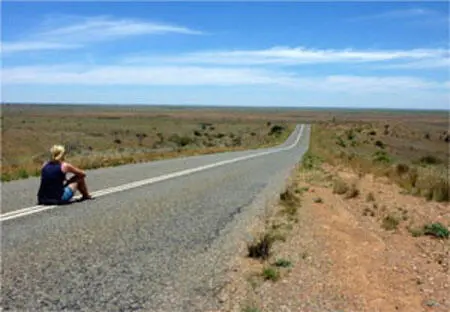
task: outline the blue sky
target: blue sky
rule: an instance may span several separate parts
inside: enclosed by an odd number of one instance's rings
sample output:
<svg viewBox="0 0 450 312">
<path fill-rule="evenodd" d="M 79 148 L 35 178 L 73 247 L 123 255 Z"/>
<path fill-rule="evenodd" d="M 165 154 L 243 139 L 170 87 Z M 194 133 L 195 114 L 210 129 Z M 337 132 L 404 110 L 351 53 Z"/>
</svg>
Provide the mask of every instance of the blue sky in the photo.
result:
<svg viewBox="0 0 450 312">
<path fill-rule="evenodd" d="M 240 3 L 196 2 L 17 2 L 2 2 L 2 102 L 90 103 L 115 104 L 169 104 L 251 106 L 285 106 L 415 108 L 449 109 L 450 80 L 449 73 L 449 5 L 445 2 L 393 2 L 389 3 L 363 2 L 258 2 Z"/>
</svg>

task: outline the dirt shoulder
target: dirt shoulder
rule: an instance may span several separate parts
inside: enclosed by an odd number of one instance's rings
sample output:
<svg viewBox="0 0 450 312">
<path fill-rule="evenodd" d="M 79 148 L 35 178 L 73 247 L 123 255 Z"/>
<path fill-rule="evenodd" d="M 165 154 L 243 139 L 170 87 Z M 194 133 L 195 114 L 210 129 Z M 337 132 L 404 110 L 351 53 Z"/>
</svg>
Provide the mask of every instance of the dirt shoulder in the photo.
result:
<svg viewBox="0 0 450 312">
<path fill-rule="evenodd" d="M 272 245 L 267 259 L 251 259 L 245 245 L 230 274 L 230 282 L 219 297 L 223 304 L 223 311 L 408 311 L 450 311 L 450 277 L 449 272 L 450 240 L 424 235 L 423 226 L 440 223 L 447 231 L 450 224 L 450 210 L 447 203 L 433 202 L 407 194 L 386 178 L 357 174 L 344 167 L 321 164 L 296 171 L 291 187 L 281 195 L 280 203 L 267 218 L 266 223 L 252 229 L 256 243 L 263 234 L 267 234 Z"/>
</svg>

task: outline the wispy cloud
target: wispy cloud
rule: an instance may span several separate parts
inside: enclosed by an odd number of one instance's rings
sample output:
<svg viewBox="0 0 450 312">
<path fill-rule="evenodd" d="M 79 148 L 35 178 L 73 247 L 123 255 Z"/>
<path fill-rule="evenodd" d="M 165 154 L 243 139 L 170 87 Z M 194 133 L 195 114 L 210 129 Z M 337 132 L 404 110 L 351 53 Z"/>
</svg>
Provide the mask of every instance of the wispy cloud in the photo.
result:
<svg viewBox="0 0 450 312">
<path fill-rule="evenodd" d="M 189 53 L 180 55 L 170 56 L 135 56 L 126 58 L 124 62 L 129 64 L 144 63 L 153 63 L 194 64 L 235 65 L 243 66 L 260 65 L 283 65 L 288 66 L 309 64 L 332 63 L 350 63 L 379 62 L 430 60 L 436 61 L 433 65 L 439 64 L 440 61 L 448 60 L 449 56 L 449 52 L 445 49 L 423 49 L 401 50 L 354 50 L 350 49 L 340 50 L 326 49 L 328 50 L 316 50 L 299 47 L 295 48 L 283 47 L 275 47 L 270 49 L 256 50 L 206 51 Z M 445 67 L 445 62 L 440 63 Z"/>
<path fill-rule="evenodd" d="M 56 42 L 34 41 L 20 41 L 17 42 L 2 43 L 1 48 L 3 53 L 7 54 L 10 53 L 30 51 L 47 50 L 53 50 L 76 49 L 81 47 L 81 44 L 60 43 Z"/>
<path fill-rule="evenodd" d="M 22 84 L 40 85 L 44 84 L 55 85 L 145 85 L 196 86 L 232 86 L 255 85 L 272 85 L 296 89 L 316 90 L 322 92 L 373 93 L 387 93 L 416 90 L 448 90 L 448 82 L 441 82 L 406 76 L 388 77 L 344 75 L 304 76 L 288 72 L 265 69 L 179 66 L 105 66 L 89 67 L 71 65 L 67 66 L 52 66 L 48 67 L 36 66 L 8 68 L 3 70 L 2 74 L 3 84 L 7 85 Z"/>
<path fill-rule="evenodd" d="M 2 47 L 3 53 L 7 53 L 42 50 L 54 50 L 80 48 L 89 43 L 113 40 L 117 40 L 134 36 L 172 34 L 195 35 L 199 35 L 203 32 L 182 26 L 176 25 L 129 19 L 116 19 L 109 17 L 102 16 L 98 17 L 79 18 L 68 24 L 53 25 L 51 29 L 45 28 L 41 30 L 30 33 L 26 38 L 16 41 L 3 42 Z"/>
<path fill-rule="evenodd" d="M 438 24 L 447 23 L 447 25 L 449 21 L 448 11 L 444 12 L 428 9 L 416 7 L 417 8 L 411 8 L 400 10 L 393 10 L 375 14 L 369 15 L 362 15 L 348 19 L 355 22 L 360 21 L 372 21 L 376 20 L 391 21 L 396 21 L 400 20 L 405 21 L 420 21 L 428 24 L 431 22 L 434 24 Z"/>
</svg>

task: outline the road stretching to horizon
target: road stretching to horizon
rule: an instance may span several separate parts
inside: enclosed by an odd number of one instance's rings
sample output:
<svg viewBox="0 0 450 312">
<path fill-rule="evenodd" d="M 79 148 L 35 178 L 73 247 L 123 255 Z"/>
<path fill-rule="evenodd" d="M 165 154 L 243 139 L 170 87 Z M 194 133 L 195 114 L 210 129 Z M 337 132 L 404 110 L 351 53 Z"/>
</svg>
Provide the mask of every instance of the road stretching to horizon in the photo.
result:
<svg viewBox="0 0 450 312">
<path fill-rule="evenodd" d="M 202 311 L 217 308 L 219 304 L 216 295 L 225 282 L 226 273 L 230 262 L 245 241 L 251 239 L 246 230 L 250 224 L 263 215 L 267 205 L 276 200 L 283 189 L 287 177 L 306 151 L 309 144 L 310 126 L 298 126 L 284 144 L 274 148 L 182 158 L 87 171 L 89 189 L 98 197 L 94 200 L 53 207 L 35 206 L 39 178 L 2 183 L 1 244 L 2 275 L 1 292 L 1 307 L 6 311 Z"/>
</svg>

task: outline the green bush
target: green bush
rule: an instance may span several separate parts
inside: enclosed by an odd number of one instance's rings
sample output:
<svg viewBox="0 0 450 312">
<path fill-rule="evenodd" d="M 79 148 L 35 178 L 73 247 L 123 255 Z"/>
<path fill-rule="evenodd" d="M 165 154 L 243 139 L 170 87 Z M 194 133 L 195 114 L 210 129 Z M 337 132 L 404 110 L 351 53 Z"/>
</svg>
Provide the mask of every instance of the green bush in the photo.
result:
<svg viewBox="0 0 450 312">
<path fill-rule="evenodd" d="M 284 259 L 280 258 L 282 259 L 278 259 L 275 263 L 276 266 L 279 267 L 285 267 L 283 268 L 291 267 L 292 265 L 291 261 Z"/>
<path fill-rule="evenodd" d="M 376 151 L 373 155 L 373 161 L 377 163 L 389 163 L 392 161 L 388 154 L 384 151 Z"/>
<path fill-rule="evenodd" d="M 424 234 L 427 235 L 433 236 L 439 238 L 444 238 L 448 239 L 450 234 L 448 228 L 443 225 L 444 224 L 438 223 L 432 223 L 434 224 L 424 226 Z"/>
<path fill-rule="evenodd" d="M 270 267 L 266 267 L 268 268 L 264 268 L 262 274 L 265 280 L 277 281 L 279 279 L 280 275 L 278 270 L 274 268 Z"/>
</svg>

